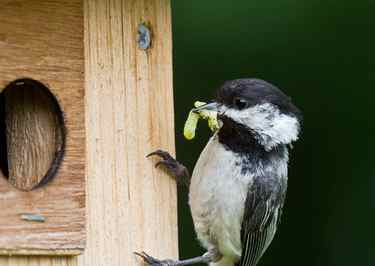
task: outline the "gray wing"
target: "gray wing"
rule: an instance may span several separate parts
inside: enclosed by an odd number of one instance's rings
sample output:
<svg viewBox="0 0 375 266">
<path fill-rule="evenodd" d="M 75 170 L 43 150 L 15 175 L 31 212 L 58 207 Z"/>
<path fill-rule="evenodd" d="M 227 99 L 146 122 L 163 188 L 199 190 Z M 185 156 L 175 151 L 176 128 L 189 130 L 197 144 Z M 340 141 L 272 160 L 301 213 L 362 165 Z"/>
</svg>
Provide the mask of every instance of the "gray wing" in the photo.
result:
<svg viewBox="0 0 375 266">
<path fill-rule="evenodd" d="M 286 181 L 263 177 L 261 178 L 255 178 L 253 183 L 249 189 L 245 204 L 245 208 L 241 231 L 242 251 L 241 259 L 238 265 L 241 266 L 255 266 L 258 262 L 270 244 L 275 234 L 281 216 L 286 190 Z"/>
</svg>

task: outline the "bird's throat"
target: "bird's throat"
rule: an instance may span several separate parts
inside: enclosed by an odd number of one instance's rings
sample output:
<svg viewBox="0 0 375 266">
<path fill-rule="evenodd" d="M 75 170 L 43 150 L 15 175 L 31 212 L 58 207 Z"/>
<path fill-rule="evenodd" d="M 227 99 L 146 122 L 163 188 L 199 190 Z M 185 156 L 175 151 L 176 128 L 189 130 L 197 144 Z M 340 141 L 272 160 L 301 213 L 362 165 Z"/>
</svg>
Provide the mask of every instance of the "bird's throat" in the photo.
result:
<svg viewBox="0 0 375 266">
<path fill-rule="evenodd" d="M 221 117 L 223 124 L 218 133 L 218 140 L 224 147 L 224 148 L 233 152 L 239 156 L 240 160 L 241 171 L 244 175 L 248 172 L 255 173 L 257 169 L 270 165 L 275 165 L 280 162 L 284 161 L 287 162 L 287 146 L 281 144 L 276 146 L 269 150 L 266 150 L 264 146 L 258 142 L 254 132 L 230 119 L 231 118 Z"/>
<path fill-rule="evenodd" d="M 248 153 L 252 151 L 260 149 L 260 150 L 264 149 L 262 145 L 256 140 L 255 133 L 248 128 L 244 126 L 225 116 L 221 116 L 219 117 L 223 124 L 218 133 L 219 141 L 222 144 L 228 149 L 236 153 Z"/>
</svg>

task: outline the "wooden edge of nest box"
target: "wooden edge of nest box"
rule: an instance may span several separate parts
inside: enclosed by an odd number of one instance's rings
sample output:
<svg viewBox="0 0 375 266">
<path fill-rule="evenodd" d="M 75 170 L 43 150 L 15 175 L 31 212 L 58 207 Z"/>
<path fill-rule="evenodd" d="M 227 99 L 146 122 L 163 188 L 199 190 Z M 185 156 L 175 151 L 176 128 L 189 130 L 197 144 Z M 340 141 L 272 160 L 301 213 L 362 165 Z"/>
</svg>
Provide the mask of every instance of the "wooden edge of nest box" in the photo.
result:
<svg viewBox="0 0 375 266">
<path fill-rule="evenodd" d="M 43 256 L 77 256 L 82 254 L 84 249 L 68 249 L 64 250 L 64 249 L 51 250 L 41 249 L 8 249 L 10 250 L 5 249 L 1 249 L 0 252 L 0 256 L 22 256 L 26 255 Z"/>
</svg>

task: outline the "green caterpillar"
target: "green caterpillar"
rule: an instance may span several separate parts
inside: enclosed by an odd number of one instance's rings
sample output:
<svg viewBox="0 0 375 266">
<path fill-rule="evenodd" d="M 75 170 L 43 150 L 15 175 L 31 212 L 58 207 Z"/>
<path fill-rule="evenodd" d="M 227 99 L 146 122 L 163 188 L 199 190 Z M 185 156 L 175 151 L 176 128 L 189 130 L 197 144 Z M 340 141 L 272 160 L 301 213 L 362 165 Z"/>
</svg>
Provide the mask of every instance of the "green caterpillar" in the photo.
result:
<svg viewBox="0 0 375 266">
<path fill-rule="evenodd" d="M 213 131 L 219 130 L 219 126 L 217 118 L 217 112 L 213 111 L 212 111 L 203 110 L 198 113 L 191 111 L 190 111 L 184 127 L 184 135 L 186 139 L 191 140 L 195 137 L 195 133 L 198 122 L 200 118 L 207 120 L 208 120 L 208 124 L 209 128 Z M 195 101 L 194 105 L 196 108 L 206 104 L 205 102 Z"/>
</svg>

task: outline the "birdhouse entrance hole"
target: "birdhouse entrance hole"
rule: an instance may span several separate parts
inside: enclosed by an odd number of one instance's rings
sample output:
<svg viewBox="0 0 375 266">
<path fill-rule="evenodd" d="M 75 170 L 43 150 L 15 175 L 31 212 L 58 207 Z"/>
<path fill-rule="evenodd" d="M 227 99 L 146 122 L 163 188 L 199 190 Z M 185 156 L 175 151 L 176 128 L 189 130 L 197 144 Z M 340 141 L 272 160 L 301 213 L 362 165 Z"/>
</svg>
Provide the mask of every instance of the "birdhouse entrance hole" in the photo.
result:
<svg viewBox="0 0 375 266">
<path fill-rule="evenodd" d="M 0 168 L 3 174 L 12 185 L 21 190 L 28 191 L 43 185 L 50 181 L 57 171 L 64 153 L 65 141 L 65 130 L 62 112 L 57 100 L 47 87 L 37 81 L 29 79 L 20 79 L 9 84 L 0 94 Z"/>
</svg>

